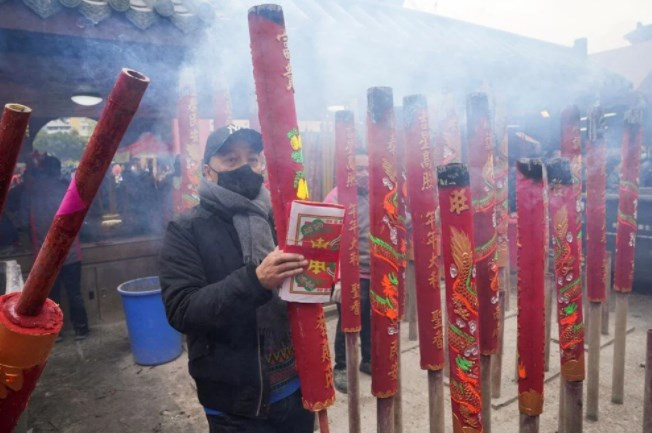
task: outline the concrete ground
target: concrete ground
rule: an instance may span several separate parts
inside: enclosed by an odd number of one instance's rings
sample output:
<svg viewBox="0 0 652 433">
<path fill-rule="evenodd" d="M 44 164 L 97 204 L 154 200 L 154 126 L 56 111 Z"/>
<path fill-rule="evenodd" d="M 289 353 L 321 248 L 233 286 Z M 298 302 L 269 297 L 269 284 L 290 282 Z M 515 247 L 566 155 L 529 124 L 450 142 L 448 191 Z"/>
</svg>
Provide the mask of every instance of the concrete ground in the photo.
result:
<svg viewBox="0 0 652 433">
<path fill-rule="evenodd" d="M 89 339 L 80 343 L 75 342 L 69 337 L 55 347 L 48 366 L 33 396 L 29 416 L 29 432 L 34 433 L 194 433 L 207 432 L 207 425 L 186 368 L 187 357 L 185 353 L 175 361 L 156 367 L 140 367 L 132 361 L 126 327 L 123 322 L 95 327 Z M 652 328 L 652 297 L 634 294 L 630 298 L 629 326 L 634 328 L 627 339 L 625 405 L 611 404 L 611 386 L 613 346 L 610 342 L 613 335 L 613 313 L 610 321 L 611 335 L 602 339 L 600 391 L 600 422 L 585 421 L 584 432 L 601 433 L 632 433 L 641 431 L 646 329 Z M 408 341 L 407 324 L 404 325 L 402 339 L 403 409 L 405 433 L 428 432 L 426 373 L 419 369 L 417 341 Z M 502 394 L 500 399 L 493 399 L 493 432 L 510 433 L 518 432 L 518 406 L 516 402 L 516 386 L 513 380 L 515 364 L 516 319 L 514 302 L 506 320 Z M 550 371 L 547 376 L 544 413 L 541 418 L 541 432 L 556 432 L 558 415 L 559 363 L 554 340 L 552 344 Z M 376 406 L 370 392 L 370 377 L 361 374 L 361 398 L 363 433 L 376 432 Z M 348 432 L 346 396 L 338 392 L 336 405 L 329 409 L 331 432 Z M 451 431 L 449 394 L 446 389 L 446 429 Z M 336 320 L 329 319 L 329 335 L 333 341 Z M 553 327 L 552 337 L 558 332 Z"/>
</svg>

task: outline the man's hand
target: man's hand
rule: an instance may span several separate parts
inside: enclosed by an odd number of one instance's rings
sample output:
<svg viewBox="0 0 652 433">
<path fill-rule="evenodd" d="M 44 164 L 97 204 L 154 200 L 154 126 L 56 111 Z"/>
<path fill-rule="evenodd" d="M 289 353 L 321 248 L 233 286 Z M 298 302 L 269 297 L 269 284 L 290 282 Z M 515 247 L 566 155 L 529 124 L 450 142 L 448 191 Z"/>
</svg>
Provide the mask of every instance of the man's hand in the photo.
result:
<svg viewBox="0 0 652 433">
<path fill-rule="evenodd" d="M 262 286 L 270 290 L 277 288 L 282 284 L 285 279 L 296 276 L 303 272 L 308 262 L 302 255 L 289 253 L 285 253 L 277 248 L 269 254 L 256 269 L 256 274 Z"/>
</svg>

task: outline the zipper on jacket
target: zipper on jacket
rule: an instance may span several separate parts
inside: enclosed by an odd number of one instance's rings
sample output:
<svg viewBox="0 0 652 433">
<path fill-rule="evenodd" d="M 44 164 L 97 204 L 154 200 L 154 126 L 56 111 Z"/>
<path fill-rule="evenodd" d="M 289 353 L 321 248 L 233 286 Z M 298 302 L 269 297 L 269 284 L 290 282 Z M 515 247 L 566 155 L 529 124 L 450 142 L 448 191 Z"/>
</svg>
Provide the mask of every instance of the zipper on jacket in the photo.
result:
<svg viewBox="0 0 652 433">
<path fill-rule="evenodd" d="M 256 416 L 259 416 L 261 410 L 264 390 L 263 379 L 262 364 L 262 360 L 260 346 L 260 336 L 258 336 L 257 341 L 258 363 L 259 368 L 260 390 L 258 405 L 256 413 Z"/>
</svg>

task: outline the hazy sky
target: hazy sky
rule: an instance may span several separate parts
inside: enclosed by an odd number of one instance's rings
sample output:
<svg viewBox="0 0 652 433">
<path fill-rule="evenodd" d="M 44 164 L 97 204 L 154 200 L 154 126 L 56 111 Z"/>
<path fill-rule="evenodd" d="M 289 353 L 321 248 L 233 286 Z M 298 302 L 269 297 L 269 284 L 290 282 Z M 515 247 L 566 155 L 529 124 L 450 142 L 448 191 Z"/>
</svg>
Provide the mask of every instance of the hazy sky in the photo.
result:
<svg viewBox="0 0 652 433">
<path fill-rule="evenodd" d="M 624 34 L 634 29 L 637 22 L 652 24 L 652 0 L 405 0 L 406 6 L 461 20 L 470 22 L 564 45 L 572 45 L 575 38 L 588 37 L 589 53 L 598 52 L 628 45 L 627 41 L 623 38 Z"/>
</svg>

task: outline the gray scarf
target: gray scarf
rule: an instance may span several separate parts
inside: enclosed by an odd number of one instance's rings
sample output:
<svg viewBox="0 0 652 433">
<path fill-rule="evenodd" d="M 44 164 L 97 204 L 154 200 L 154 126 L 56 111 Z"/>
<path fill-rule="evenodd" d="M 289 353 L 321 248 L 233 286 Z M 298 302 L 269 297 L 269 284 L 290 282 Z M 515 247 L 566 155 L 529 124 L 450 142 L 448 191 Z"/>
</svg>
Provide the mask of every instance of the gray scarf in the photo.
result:
<svg viewBox="0 0 652 433">
<path fill-rule="evenodd" d="M 270 222 L 272 208 L 269 191 L 262 186 L 260 193 L 256 199 L 252 200 L 222 187 L 203 178 L 199 187 L 199 195 L 201 200 L 231 216 L 232 220 L 240 241 L 245 264 L 259 264 L 275 247 L 275 243 Z M 264 337 L 264 350 L 265 354 L 277 351 L 281 347 L 290 344 L 289 323 L 286 303 L 279 298 L 277 290 L 273 290 L 273 299 L 257 309 L 257 320 L 260 335 Z"/>
<path fill-rule="evenodd" d="M 271 204 L 269 191 L 263 187 L 256 199 L 251 200 L 239 194 L 226 189 L 203 178 L 199 187 L 200 199 L 224 211 L 230 215 L 239 238 L 243 254 L 243 260 L 245 264 L 259 264 L 275 248 L 275 244 L 270 224 Z"/>
</svg>

